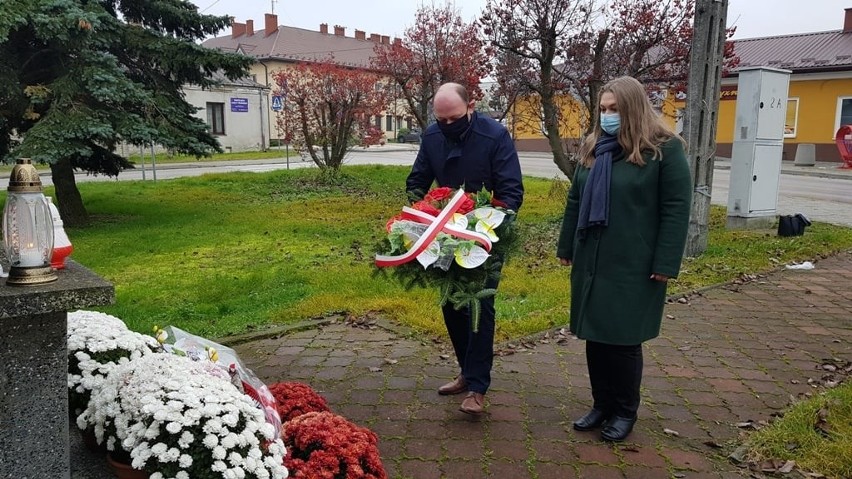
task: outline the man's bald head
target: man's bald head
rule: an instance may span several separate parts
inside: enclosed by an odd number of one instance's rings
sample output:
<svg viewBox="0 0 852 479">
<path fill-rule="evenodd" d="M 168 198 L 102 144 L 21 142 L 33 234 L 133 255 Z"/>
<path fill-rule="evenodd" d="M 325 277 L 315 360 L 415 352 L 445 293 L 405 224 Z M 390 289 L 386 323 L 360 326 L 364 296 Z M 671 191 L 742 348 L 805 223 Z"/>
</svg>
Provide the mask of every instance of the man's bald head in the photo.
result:
<svg viewBox="0 0 852 479">
<path fill-rule="evenodd" d="M 468 93 L 465 87 L 458 83 L 450 82 L 441 85 L 438 89 L 436 93 L 436 98 L 440 95 L 452 95 L 453 93 L 459 97 L 464 103 L 468 103 L 469 99 Z"/>
<path fill-rule="evenodd" d="M 473 102 L 469 100 L 469 96 L 465 87 L 457 83 L 445 83 L 437 89 L 433 102 L 433 108 L 435 119 L 440 123 L 450 124 L 459 119 L 471 113 L 473 109 Z"/>
</svg>

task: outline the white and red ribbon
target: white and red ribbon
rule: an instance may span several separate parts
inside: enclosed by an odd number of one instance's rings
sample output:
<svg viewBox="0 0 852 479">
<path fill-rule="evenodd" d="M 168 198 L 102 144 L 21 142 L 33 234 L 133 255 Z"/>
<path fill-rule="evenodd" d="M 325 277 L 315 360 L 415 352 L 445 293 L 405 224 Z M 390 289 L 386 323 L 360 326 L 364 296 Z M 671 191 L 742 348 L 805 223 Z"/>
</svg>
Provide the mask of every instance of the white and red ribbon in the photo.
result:
<svg viewBox="0 0 852 479">
<path fill-rule="evenodd" d="M 460 238 L 473 241 L 480 244 L 486 251 L 490 251 L 492 247 L 492 243 L 489 237 L 485 234 L 465 229 L 458 226 L 448 221 L 441 230 L 441 231 Z M 407 207 L 403 207 L 403 211 L 402 218 L 414 221 L 423 224 L 432 224 L 437 218 L 422 211 Z"/>
<path fill-rule="evenodd" d="M 486 251 L 491 251 L 491 242 L 486 235 L 459 228 L 448 223 L 451 219 L 454 213 L 458 210 L 465 198 L 465 191 L 460 189 L 450 200 L 437 217 L 428 214 L 408 207 L 403 207 L 403 216 L 418 222 L 429 225 L 425 231 L 409 250 L 403 254 L 391 256 L 383 255 L 376 255 L 375 262 L 378 267 L 398 266 L 414 260 L 420 254 L 427 249 L 440 232 L 446 232 L 454 236 L 475 241 L 481 244 Z"/>
</svg>

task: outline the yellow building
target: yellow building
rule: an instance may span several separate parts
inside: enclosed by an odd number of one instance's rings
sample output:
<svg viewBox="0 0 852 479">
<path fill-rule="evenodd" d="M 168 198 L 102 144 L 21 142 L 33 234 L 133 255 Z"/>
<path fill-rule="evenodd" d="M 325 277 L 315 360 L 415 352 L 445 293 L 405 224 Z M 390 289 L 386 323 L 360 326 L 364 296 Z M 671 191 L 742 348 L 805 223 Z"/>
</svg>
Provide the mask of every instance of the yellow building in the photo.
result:
<svg viewBox="0 0 852 479">
<path fill-rule="evenodd" d="M 820 161 L 841 161 L 833 137 L 841 125 L 852 124 L 852 8 L 846 8 L 843 29 L 839 30 L 738 40 L 734 41 L 734 52 L 740 59 L 740 67 L 764 66 L 791 70 L 783 159 L 793 161 L 798 144 L 814 144 L 816 148 L 816 159 Z M 549 145 L 543 137 L 538 98 L 524 98 L 511 113 L 510 130 L 514 133 L 518 149 L 532 151 L 549 151 Z M 730 76 L 723 78 L 717 129 L 717 156 L 729 157 L 733 140 L 737 92 L 737 75 L 734 71 Z M 576 144 L 582 135 L 581 125 L 587 124 L 586 109 L 577 99 L 564 97 L 559 100 L 561 104 L 561 134 L 566 145 Z M 681 131 L 681 121 L 686 95 L 674 96 L 663 91 L 650 95 L 652 102 L 677 131 Z"/>
<path fill-rule="evenodd" d="M 834 138 L 841 125 L 852 124 L 852 8 L 845 9 L 844 28 L 840 30 L 738 40 L 734 42 L 734 53 L 740 57 L 740 66 L 765 66 L 791 70 L 788 100 L 783 159 L 793 161 L 798 144 L 814 144 L 816 148 L 816 159 L 822 161 L 841 161 Z M 723 93 L 720 104 L 717 138 L 717 155 L 729 157 L 733 140 L 736 104 L 737 78 L 735 74 L 722 80 Z"/>
<path fill-rule="evenodd" d="M 253 20 L 248 20 L 244 23 L 233 21 L 230 34 L 206 40 L 202 45 L 206 47 L 245 54 L 257 60 L 250 68 L 250 77 L 270 89 L 264 105 L 268 110 L 272 107 L 271 103 L 275 88 L 273 74 L 278 71 L 289 68 L 300 62 L 325 61 L 331 56 L 336 64 L 354 68 L 369 69 L 376 45 L 390 45 L 391 37 L 373 33 L 367 36 L 367 32 L 355 29 L 354 36 L 347 36 L 345 27 L 335 25 L 330 33 L 328 24 L 320 24 L 318 31 L 280 25 L 276 14 L 265 14 L 263 30 L 255 30 Z M 391 103 L 384 115 L 377 115 L 373 120 L 375 126 L 385 132 L 386 138 L 394 138 L 400 128 L 413 126 L 413 119 L 404 113 L 403 101 Z M 269 138 L 281 138 L 273 120 L 270 127 Z"/>
</svg>

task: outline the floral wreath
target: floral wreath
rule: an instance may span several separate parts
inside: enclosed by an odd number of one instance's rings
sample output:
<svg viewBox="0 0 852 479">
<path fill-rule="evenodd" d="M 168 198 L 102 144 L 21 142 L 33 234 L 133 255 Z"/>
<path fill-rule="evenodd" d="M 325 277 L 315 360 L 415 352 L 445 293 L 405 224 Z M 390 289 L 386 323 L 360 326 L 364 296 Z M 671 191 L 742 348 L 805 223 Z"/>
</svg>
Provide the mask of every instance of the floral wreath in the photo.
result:
<svg viewBox="0 0 852 479">
<path fill-rule="evenodd" d="M 500 278 L 502 266 L 516 239 L 513 223 L 516 214 L 486 191 L 472 193 L 441 186 L 430 191 L 420 200 L 402 209 L 402 213 L 391 218 L 386 225 L 387 236 L 383 241 L 375 258 L 378 274 L 386 274 L 387 268 L 393 267 L 390 274 L 405 285 L 407 289 L 415 286 L 440 288 L 440 306 L 450 303 L 457 310 L 467 307 L 471 312 L 473 330 L 477 332 L 481 309 L 480 300 L 496 295 L 495 285 Z"/>
</svg>

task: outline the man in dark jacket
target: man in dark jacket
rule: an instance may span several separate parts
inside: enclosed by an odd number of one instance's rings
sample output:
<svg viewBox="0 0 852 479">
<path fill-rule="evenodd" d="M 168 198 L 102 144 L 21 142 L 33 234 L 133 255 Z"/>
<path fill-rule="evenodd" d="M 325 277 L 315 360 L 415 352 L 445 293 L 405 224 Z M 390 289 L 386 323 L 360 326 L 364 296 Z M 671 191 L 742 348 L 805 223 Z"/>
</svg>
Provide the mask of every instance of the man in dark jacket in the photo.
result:
<svg viewBox="0 0 852 479">
<path fill-rule="evenodd" d="M 436 122 L 428 127 L 422 137 L 419 151 L 406 183 L 406 189 L 412 201 L 421 199 L 435 181 L 439 187 L 463 188 L 468 192 L 489 191 L 508 208 L 517 211 L 521 205 L 524 193 L 518 156 L 508 130 L 493 119 L 477 114 L 465 88 L 457 83 L 446 83 L 439 88 L 433 100 L 433 110 Z M 459 409 L 464 413 L 478 415 L 484 411 L 484 397 L 490 384 L 490 376 L 493 360 L 493 342 L 495 327 L 494 296 L 481 300 L 481 313 L 478 333 L 473 333 L 469 309 L 456 311 L 450 303 L 443 307 L 443 316 L 461 371 L 455 380 L 439 388 L 439 395 L 450 395 L 468 392 Z M 496 281 L 486 287 L 497 288 Z"/>
</svg>

